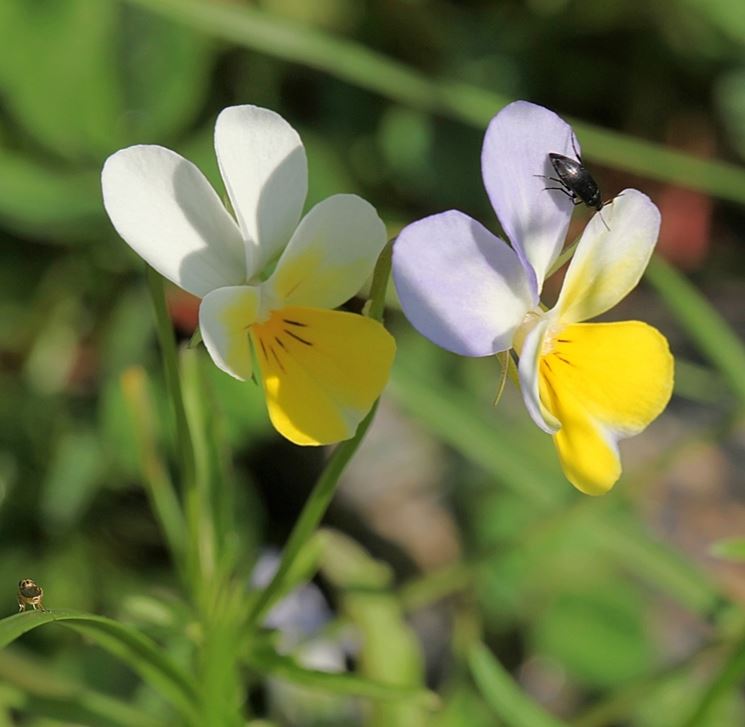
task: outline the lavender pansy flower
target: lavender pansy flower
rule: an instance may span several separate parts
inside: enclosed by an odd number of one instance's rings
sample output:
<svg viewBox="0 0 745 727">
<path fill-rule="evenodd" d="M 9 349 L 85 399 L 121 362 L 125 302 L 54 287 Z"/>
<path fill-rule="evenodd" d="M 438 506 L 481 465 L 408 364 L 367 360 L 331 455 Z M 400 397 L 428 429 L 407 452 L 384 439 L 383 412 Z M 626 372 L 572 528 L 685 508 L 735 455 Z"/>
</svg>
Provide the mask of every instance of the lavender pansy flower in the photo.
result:
<svg viewBox="0 0 745 727">
<path fill-rule="evenodd" d="M 394 247 L 393 276 L 404 312 L 419 332 L 445 349 L 467 356 L 489 356 L 512 348 L 519 357 L 519 381 L 526 407 L 537 425 L 552 436 L 566 477 L 580 490 L 589 494 L 600 494 L 611 488 L 621 474 L 617 440 L 641 432 L 664 408 L 672 392 L 673 362 L 666 340 L 656 329 L 638 321 L 594 324 L 582 323 L 610 309 L 634 288 L 645 270 L 658 236 L 660 217 L 656 206 L 641 192 L 628 188 L 602 211 L 606 224 L 597 213 L 584 230 L 555 306 L 548 311 L 539 301 L 543 281 L 562 249 L 573 208 L 572 200 L 560 191 L 547 191 L 545 178 L 553 175 L 548 155 L 552 152 L 573 158 L 576 141 L 569 125 L 548 109 L 523 101 L 510 104 L 494 117 L 487 130 L 482 151 L 482 174 L 487 193 L 511 246 L 464 213 L 452 210 L 414 222 L 402 230 Z"/>
</svg>

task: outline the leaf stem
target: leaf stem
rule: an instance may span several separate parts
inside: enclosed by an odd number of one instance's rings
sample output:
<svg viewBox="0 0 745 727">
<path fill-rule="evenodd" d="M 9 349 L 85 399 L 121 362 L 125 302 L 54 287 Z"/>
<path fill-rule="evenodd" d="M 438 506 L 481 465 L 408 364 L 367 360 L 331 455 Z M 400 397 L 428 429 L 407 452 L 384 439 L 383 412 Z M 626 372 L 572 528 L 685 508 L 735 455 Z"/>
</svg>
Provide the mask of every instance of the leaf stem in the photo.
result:
<svg viewBox="0 0 745 727">
<path fill-rule="evenodd" d="M 367 311 L 367 316 L 382 323 L 385 305 L 387 289 L 390 277 L 392 262 L 392 251 L 395 238 L 389 240 L 379 255 L 373 274 L 369 295 L 369 307 Z"/>
<path fill-rule="evenodd" d="M 183 481 L 189 486 L 193 486 L 195 479 L 194 449 L 188 425 L 179 375 L 177 349 L 172 327 L 166 303 L 163 280 L 157 271 L 147 266 L 147 279 L 156 317 L 156 330 L 160 347 L 167 389 L 173 405 L 176 419 L 177 437 Z"/>
<path fill-rule="evenodd" d="M 688 718 L 682 723 L 682 727 L 697 727 L 708 722 L 714 709 L 721 699 L 739 685 L 745 675 L 745 636 L 743 634 L 733 646 L 731 653 L 705 690 Z"/>
<path fill-rule="evenodd" d="M 319 524 L 328 507 L 335 492 L 339 477 L 359 446 L 375 414 L 377 403 L 360 424 L 354 437 L 337 446 L 317 481 L 294 526 L 283 552 L 280 564 L 270 583 L 259 595 L 249 613 L 248 620 L 249 626 L 259 623 L 273 603 L 277 594 L 283 590 L 285 577 L 292 567 L 297 557 Z"/>
<path fill-rule="evenodd" d="M 477 642 L 468 650 L 468 663 L 476 684 L 486 701 L 503 723 L 509 727 L 566 727 L 566 723 L 560 721 L 550 715 L 523 693 L 510 675 L 482 642 Z"/>
<path fill-rule="evenodd" d="M 162 277 L 153 269 L 148 266 L 146 276 L 155 312 L 157 337 L 159 341 L 167 389 L 174 409 L 178 449 L 186 517 L 189 532 L 187 560 L 187 571 L 191 574 L 192 586 L 195 596 L 199 593 L 201 580 L 199 562 L 199 511 L 194 447 L 187 418 L 180 378 L 177 348 L 170 318 L 168 314 Z"/>
</svg>

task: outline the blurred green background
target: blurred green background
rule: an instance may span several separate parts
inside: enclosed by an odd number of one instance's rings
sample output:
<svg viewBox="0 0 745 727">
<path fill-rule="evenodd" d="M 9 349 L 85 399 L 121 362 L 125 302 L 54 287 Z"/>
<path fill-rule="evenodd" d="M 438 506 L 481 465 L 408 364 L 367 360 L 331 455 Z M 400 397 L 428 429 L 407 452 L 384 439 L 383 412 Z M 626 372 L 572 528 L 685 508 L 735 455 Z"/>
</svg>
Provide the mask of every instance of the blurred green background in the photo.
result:
<svg viewBox="0 0 745 727">
<path fill-rule="evenodd" d="M 439 708 L 429 711 L 295 687 L 278 677 L 269 683 L 246 670 L 244 714 L 280 725 L 543 725 L 494 691 L 494 676 L 475 662 L 468 644 L 482 639 L 525 695 L 566 724 L 713 727 L 745 724 L 743 641 L 745 493 L 745 376 L 743 282 L 745 270 L 745 14 L 740 0 L 473 1 L 417 0 L 0 0 L 0 605 L 0 616 L 14 613 L 16 581 L 31 576 L 45 587 L 47 607 L 95 611 L 136 625 L 185 662 L 194 643 L 193 620 L 144 487 L 138 444 L 143 422 L 134 419 L 121 374 L 143 366 L 152 407 L 149 436 L 173 461 L 175 444 L 143 264 L 115 234 L 101 206 L 100 169 L 108 154 L 134 143 L 162 143 L 194 161 L 222 191 L 211 142 L 215 115 L 227 105 L 249 103 L 274 108 L 299 130 L 310 159 L 309 205 L 335 192 L 357 192 L 377 206 L 392 238 L 404 223 L 455 206 L 497 229 L 480 177 L 480 143 L 489 118 L 509 101 L 524 97 L 574 120 L 587 163 L 607 196 L 636 185 L 662 208 L 661 256 L 640 288 L 611 314 L 614 319 L 643 318 L 667 335 L 678 362 L 676 393 L 667 411 L 645 434 L 623 444 L 625 476 L 603 499 L 585 499 L 561 477 L 550 439 L 533 426 L 513 390 L 493 409 L 497 361 L 458 359 L 417 337 L 392 303 L 387 320 L 400 345 L 393 376 L 368 439 L 346 473 L 325 523 L 332 527 L 304 613 L 327 601 L 325 635 L 348 644 L 340 662 L 361 673 L 427 686 L 440 695 Z M 0 725 L 108 724 L 179 724 L 157 691 L 114 657 L 58 626 L 33 632 L 0 653 Z M 218 372 L 201 350 L 191 361 L 205 381 L 210 413 L 232 452 L 237 561 L 247 587 L 258 555 L 282 544 L 323 462 L 325 452 L 292 447 L 269 427 L 259 389 Z M 371 581 L 388 595 L 384 605 L 349 595 L 345 557 L 383 570 Z M 187 342 L 196 325 L 197 301 L 169 288 L 169 310 L 179 338 Z M 365 638 L 384 647 L 377 657 L 363 656 Z M 577 211 L 575 234 L 588 217 Z"/>
</svg>

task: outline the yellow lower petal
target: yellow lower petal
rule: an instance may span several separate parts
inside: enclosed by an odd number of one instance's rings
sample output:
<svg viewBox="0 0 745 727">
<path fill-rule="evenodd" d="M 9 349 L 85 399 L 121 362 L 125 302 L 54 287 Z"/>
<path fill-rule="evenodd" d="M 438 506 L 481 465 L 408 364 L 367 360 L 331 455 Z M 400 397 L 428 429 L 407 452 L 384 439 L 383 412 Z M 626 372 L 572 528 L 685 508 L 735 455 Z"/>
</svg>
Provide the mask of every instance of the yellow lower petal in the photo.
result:
<svg viewBox="0 0 745 727">
<path fill-rule="evenodd" d="M 579 489 L 588 494 L 601 494 L 609 490 L 620 476 L 621 468 L 617 445 L 618 439 L 638 434 L 663 411 L 672 393 L 673 377 L 673 361 L 666 339 L 655 329 L 640 321 L 616 323 L 588 323 L 568 325 L 553 339 L 551 351 L 542 357 L 540 365 L 540 389 L 543 402 L 562 425 L 554 440 L 566 477 Z"/>
<path fill-rule="evenodd" d="M 261 372 L 270 418 L 276 429 L 289 440 L 301 445 L 318 445 L 335 443 L 350 438 L 386 384 L 395 352 L 395 341 L 380 323 L 356 314 L 320 309 L 296 307 L 276 311 L 266 323 L 252 326 L 251 333 Z"/>
</svg>

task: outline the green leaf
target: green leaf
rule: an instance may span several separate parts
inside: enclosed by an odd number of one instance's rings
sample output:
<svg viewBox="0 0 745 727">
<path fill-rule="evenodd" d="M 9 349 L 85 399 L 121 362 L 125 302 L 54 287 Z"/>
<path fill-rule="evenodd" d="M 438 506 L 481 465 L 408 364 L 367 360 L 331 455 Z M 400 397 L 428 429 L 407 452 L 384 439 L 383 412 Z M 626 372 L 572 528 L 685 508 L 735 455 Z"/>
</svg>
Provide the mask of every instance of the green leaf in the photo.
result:
<svg viewBox="0 0 745 727">
<path fill-rule="evenodd" d="M 495 658 L 484 644 L 478 642 L 469 650 L 468 661 L 471 672 L 480 691 L 497 716 L 509 727 L 567 727 L 564 723 L 546 713 L 526 695 L 522 692 L 509 674 Z"/>
<path fill-rule="evenodd" d="M 577 679 L 592 687 L 608 687 L 641 675 L 652 666 L 652 652 L 644 628 L 642 599 L 627 583 L 598 580 L 588 582 L 585 589 L 557 595 L 536 620 L 533 633 L 535 650 L 556 660 Z M 607 658 L 610 652 L 614 658 Z"/>
<path fill-rule="evenodd" d="M 28 631 L 50 623 L 59 623 L 79 632 L 122 660 L 165 698 L 172 702 L 187 718 L 193 715 L 196 702 L 196 690 L 192 680 L 170 661 L 158 644 L 131 627 L 106 617 L 68 610 L 22 612 L 0 620 L 0 648 L 5 647 Z"/>
<path fill-rule="evenodd" d="M 9 226 L 24 233 L 47 234 L 49 242 L 59 242 L 82 222 L 96 223 L 101 219 L 100 176 L 99 171 L 57 169 L 37 160 L 10 151 L 0 146 L 0 219 Z"/>
<path fill-rule="evenodd" d="M 740 691 L 745 663 L 743 661 L 742 643 L 734 645 L 735 660 L 740 663 L 727 661 L 722 672 L 717 673 L 709 686 L 703 689 L 699 680 L 689 673 L 672 683 L 665 685 L 636 706 L 634 724 L 640 727 L 720 727 L 745 724 L 745 709 Z"/>
<path fill-rule="evenodd" d="M 0 682 L 18 689 L 12 705 L 25 716 L 35 715 L 99 727 L 157 727 L 163 722 L 122 700 L 99 692 L 43 666 L 41 660 L 24 656 L 10 649 L 0 652 Z"/>
<path fill-rule="evenodd" d="M 345 617 L 354 624 L 360 635 L 358 670 L 362 677 L 400 687 L 415 689 L 424 689 L 424 664 L 420 644 L 405 618 L 402 605 L 390 589 L 393 579 L 393 572 L 387 564 L 374 559 L 357 543 L 341 533 L 329 530 L 321 532 L 325 545 L 321 561 L 321 572 L 340 592 L 339 600 Z M 372 727 L 405 727 L 427 723 L 426 706 L 419 699 L 394 705 L 374 704 L 368 724 Z"/>
<path fill-rule="evenodd" d="M 44 520 L 53 528 L 65 529 L 75 526 L 80 520 L 98 488 L 106 478 L 106 464 L 98 435 L 93 429 L 81 429 L 64 432 L 54 444 L 51 454 L 49 467 L 42 486 L 41 510 Z"/>
<path fill-rule="evenodd" d="M 745 562 L 745 538 L 732 538 L 718 541 L 711 546 L 710 551 L 713 556 L 729 560 L 740 562 Z"/>
<path fill-rule="evenodd" d="M 458 677 L 458 682 L 454 685 L 449 686 L 444 697 L 443 709 L 435 715 L 432 723 L 433 727 L 494 727 L 494 722 L 491 712 L 464 674 Z"/>
<path fill-rule="evenodd" d="M 741 157 L 745 158 L 745 67 L 740 67 L 719 76 L 714 87 L 716 101 L 719 108 L 719 114 L 725 127 L 729 134 L 730 141 L 737 150 Z"/>
<path fill-rule="evenodd" d="M 197 110 L 206 90 L 209 44 L 192 31 L 144 16 L 141 11 L 98 0 L 67 0 L 63 2 L 28 3 L 23 0 L 4 0 L 0 7 L 0 82 L 10 110 L 27 130 L 51 151 L 68 159 L 100 161 L 101 157 L 119 147 L 145 138 L 154 139 L 182 128 Z M 120 49 L 125 49 L 125 63 L 120 57 Z"/>
<path fill-rule="evenodd" d="M 424 688 L 397 685 L 359 676 L 351 673 L 339 673 L 310 669 L 300 666 L 293 658 L 280 655 L 266 648 L 251 652 L 249 659 L 252 666 L 263 673 L 284 679 L 295 684 L 320 690 L 335 694 L 362 697 L 377 701 L 390 702 L 407 701 L 431 709 L 439 704 L 438 696 Z"/>
</svg>

